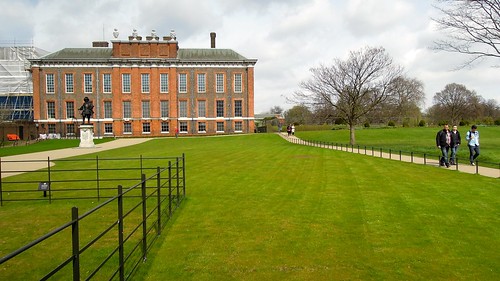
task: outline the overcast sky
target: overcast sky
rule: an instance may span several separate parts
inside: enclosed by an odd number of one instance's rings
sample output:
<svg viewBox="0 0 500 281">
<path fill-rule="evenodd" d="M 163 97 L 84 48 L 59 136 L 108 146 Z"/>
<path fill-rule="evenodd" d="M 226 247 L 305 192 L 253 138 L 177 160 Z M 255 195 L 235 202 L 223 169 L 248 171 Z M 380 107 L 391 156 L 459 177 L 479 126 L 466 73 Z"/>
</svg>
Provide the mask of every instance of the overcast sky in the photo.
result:
<svg viewBox="0 0 500 281">
<path fill-rule="evenodd" d="M 435 40 L 443 36 L 431 19 L 439 15 L 433 6 L 434 0 L 181 0 L 0 0 L 0 41 L 4 47 L 9 42 L 33 42 L 36 47 L 52 52 L 69 47 L 91 47 L 91 42 L 97 40 L 111 40 L 113 29 L 117 28 L 120 32 L 119 39 L 126 39 L 135 27 L 142 36 L 149 35 L 154 28 L 159 36 L 169 35 L 171 29 L 175 30 L 180 48 L 210 48 L 210 32 L 217 32 L 216 47 L 232 49 L 248 58 L 258 59 L 255 69 L 255 113 L 264 113 L 274 106 L 280 106 L 287 110 L 294 105 L 287 103 L 285 97 L 299 89 L 298 83 L 310 77 L 309 69 L 323 64 L 330 66 L 335 58 L 345 59 L 350 51 L 358 50 L 364 47 L 384 47 L 395 62 L 403 66 L 407 76 L 421 80 L 424 84 L 426 96 L 426 107 L 432 106 L 432 97 L 450 83 L 460 83 L 487 99 L 496 99 L 500 104 L 500 68 L 491 66 L 500 63 L 492 61 L 483 61 L 471 68 L 454 71 L 467 57 L 463 55 L 438 52 L 431 49 Z"/>
</svg>

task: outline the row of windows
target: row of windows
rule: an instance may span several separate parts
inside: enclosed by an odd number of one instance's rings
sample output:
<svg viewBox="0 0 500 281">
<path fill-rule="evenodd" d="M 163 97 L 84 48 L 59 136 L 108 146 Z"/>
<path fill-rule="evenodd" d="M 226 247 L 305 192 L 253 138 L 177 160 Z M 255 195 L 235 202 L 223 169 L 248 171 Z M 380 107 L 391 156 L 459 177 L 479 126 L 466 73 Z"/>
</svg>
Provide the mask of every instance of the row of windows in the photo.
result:
<svg viewBox="0 0 500 281">
<path fill-rule="evenodd" d="M 151 118 L 151 106 L 150 101 L 146 100 L 141 102 L 142 118 Z M 207 117 L 206 100 L 197 100 L 197 109 L 198 117 Z M 122 101 L 123 114 L 123 118 L 132 118 L 132 106 L 131 101 Z M 56 119 L 56 103 L 53 101 L 47 101 L 47 118 L 52 119 Z M 160 101 L 160 118 L 166 118 L 170 116 L 169 107 L 169 101 Z M 75 103 L 72 101 L 66 101 L 66 118 L 71 119 L 75 118 Z M 179 112 L 178 116 L 182 118 L 184 117 L 188 117 L 188 101 L 182 99 L 179 103 Z M 225 111 L 224 100 L 216 100 L 216 117 L 224 117 Z M 234 100 L 234 117 L 243 117 L 242 100 Z M 104 109 L 104 118 L 112 118 L 112 101 L 103 101 Z"/>
<path fill-rule="evenodd" d="M 197 93 L 205 93 L 207 89 L 206 73 L 199 73 L 197 76 Z M 73 73 L 67 73 L 65 76 L 65 93 L 74 93 L 75 88 L 74 77 Z M 215 87 L 216 93 L 224 93 L 225 88 L 224 81 L 225 81 L 223 73 L 215 73 Z M 178 93 L 187 93 L 188 86 L 186 73 L 180 73 L 178 76 Z M 122 93 L 131 93 L 131 74 L 125 72 L 122 76 Z M 141 76 L 141 93 L 150 93 L 150 74 L 144 72 Z M 93 75 L 88 73 L 84 75 L 84 93 L 93 93 Z M 55 93 L 55 81 L 54 74 L 48 73 L 50 74 L 46 74 L 46 93 Z M 110 73 L 105 73 L 103 76 L 103 93 L 112 93 L 112 82 Z M 167 73 L 160 73 L 160 93 L 168 93 L 169 86 Z M 234 74 L 234 93 L 242 93 L 242 74 L 236 73 L 238 74 Z"/>
<path fill-rule="evenodd" d="M 179 133 L 188 133 L 188 121 L 180 121 L 179 124 Z M 206 122 L 198 122 L 197 125 L 198 133 L 206 133 L 207 129 L 207 125 Z M 113 134 L 113 123 L 104 123 L 104 134 Z M 169 122 L 161 122 L 161 133 L 170 133 L 170 126 Z M 132 123 L 123 123 L 123 130 L 124 134 L 132 134 Z M 76 134 L 75 128 L 75 124 L 66 124 L 66 131 L 68 135 L 72 135 Z M 234 132 L 243 132 L 243 122 L 237 120 L 234 124 Z M 151 133 L 151 124 L 146 122 L 142 124 L 142 133 Z M 225 128 L 225 122 L 216 122 L 216 132 L 224 132 Z M 56 134 L 56 124 L 48 124 L 48 134 Z"/>
</svg>

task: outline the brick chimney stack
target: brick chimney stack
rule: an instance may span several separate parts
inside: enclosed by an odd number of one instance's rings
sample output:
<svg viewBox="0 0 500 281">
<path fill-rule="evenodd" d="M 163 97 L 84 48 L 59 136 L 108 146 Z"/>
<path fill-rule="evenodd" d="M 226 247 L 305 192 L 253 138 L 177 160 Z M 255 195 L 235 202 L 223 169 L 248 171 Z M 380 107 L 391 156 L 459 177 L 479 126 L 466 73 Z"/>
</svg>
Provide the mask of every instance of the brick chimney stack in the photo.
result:
<svg viewBox="0 0 500 281">
<path fill-rule="evenodd" d="M 216 36 L 216 33 L 215 32 L 211 32 L 210 34 L 211 40 L 211 48 L 216 48 L 215 40 Z"/>
</svg>

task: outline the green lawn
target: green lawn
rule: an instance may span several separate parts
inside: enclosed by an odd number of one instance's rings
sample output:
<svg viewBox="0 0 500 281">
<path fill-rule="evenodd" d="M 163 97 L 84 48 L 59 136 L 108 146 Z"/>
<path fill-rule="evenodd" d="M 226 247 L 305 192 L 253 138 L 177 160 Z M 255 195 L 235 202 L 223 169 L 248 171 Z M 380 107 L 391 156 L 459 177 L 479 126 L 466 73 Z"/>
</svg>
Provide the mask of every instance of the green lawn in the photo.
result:
<svg viewBox="0 0 500 281">
<path fill-rule="evenodd" d="M 130 148 L 101 152 L 98 157 L 170 156 L 186 153 L 187 197 L 145 263 L 141 265 L 133 280 L 497 280 L 500 275 L 500 255 L 496 245 L 500 245 L 500 195 L 499 180 L 455 171 L 312 147 L 291 144 L 274 134 L 257 134 L 245 136 L 205 138 L 156 139 Z M 0 208 L 0 255 L 4 255 L 6 248 L 33 237 L 68 219 L 69 206 L 74 203 L 88 209 L 92 205 L 89 201 L 32 204 L 12 203 Z M 26 267 L 20 264 L 19 268 L 24 271 Z M 38 221 L 46 221 L 49 227 Z"/>
<path fill-rule="evenodd" d="M 369 129 L 360 129 L 356 130 L 356 145 L 388 149 L 395 151 L 405 151 L 431 155 L 440 155 L 440 151 L 435 144 L 435 139 L 437 132 L 442 128 L 434 127 L 414 128 L 391 128 Z M 481 154 L 477 161 L 484 162 L 500 163 L 500 126 L 491 126 L 489 127 L 479 127 L 481 150 Z M 313 140 L 343 144 L 349 144 L 349 130 L 302 131 L 299 126 L 296 131 L 296 136 L 305 140 Z M 459 128 L 462 139 L 462 144 L 459 149 L 458 154 L 458 159 L 463 159 L 463 163 L 468 163 L 469 152 L 465 138 L 468 128 Z"/>
</svg>

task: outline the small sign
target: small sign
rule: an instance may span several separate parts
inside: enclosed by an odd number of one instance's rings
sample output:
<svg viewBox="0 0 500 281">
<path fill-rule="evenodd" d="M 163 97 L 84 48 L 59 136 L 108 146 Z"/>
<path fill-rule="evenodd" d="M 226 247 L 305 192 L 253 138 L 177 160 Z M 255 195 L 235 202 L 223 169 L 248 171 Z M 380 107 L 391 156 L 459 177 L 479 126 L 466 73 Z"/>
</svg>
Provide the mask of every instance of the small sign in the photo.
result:
<svg viewBox="0 0 500 281">
<path fill-rule="evenodd" d="M 50 183 L 48 182 L 40 182 L 38 188 L 39 191 L 46 191 L 50 189 Z"/>
</svg>

